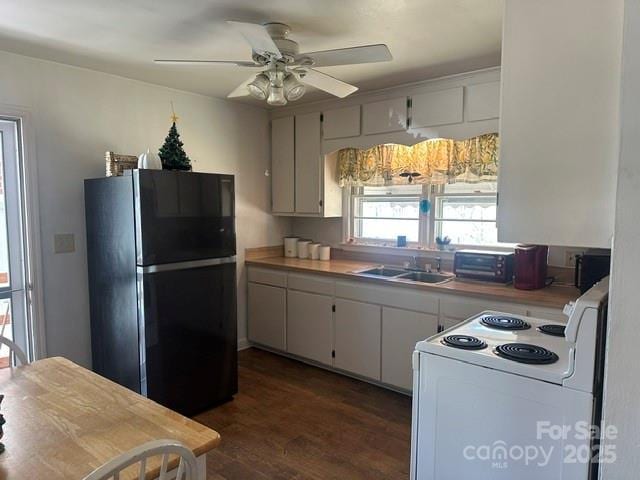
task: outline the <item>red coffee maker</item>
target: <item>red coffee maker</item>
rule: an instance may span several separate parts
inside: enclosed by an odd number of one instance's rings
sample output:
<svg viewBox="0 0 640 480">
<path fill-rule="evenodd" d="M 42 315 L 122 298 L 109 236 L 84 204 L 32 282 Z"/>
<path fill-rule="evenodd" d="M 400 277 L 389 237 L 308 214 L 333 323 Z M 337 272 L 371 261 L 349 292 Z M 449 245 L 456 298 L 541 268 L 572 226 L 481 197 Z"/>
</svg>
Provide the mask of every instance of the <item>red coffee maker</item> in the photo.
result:
<svg viewBox="0 0 640 480">
<path fill-rule="evenodd" d="M 526 245 L 520 244 L 515 247 L 514 274 L 514 285 L 515 289 L 532 290 L 546 287 L 548 247 L 540 245 Z"/>
</svg>

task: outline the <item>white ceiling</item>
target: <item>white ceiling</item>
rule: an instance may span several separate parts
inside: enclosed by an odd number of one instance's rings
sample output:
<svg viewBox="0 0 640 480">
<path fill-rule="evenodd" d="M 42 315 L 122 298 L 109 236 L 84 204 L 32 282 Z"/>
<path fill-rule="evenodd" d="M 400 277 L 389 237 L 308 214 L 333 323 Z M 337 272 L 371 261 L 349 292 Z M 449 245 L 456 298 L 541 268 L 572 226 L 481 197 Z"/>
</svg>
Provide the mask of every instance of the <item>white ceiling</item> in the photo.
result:
<svg viewBox="0 0 640 480">
<path fill-rule="evenodd" d="M 2 0 L 0 19 L 0 49 L 26 55 L 84 67 L 212 96 L 223 97 L 252 73 L 233 66 L 211 67 L 186 67 L 154 65 L 153 58 L 199 58 L 225 60 L 250 60 L 251 50 L 241 37 L 226 24 L 225 19 L 259 23 L 273 21 L 288 23 L 292 28 L 291 38 L 299 42 L 301 51 L 313 51 L 376 43 L 387 43 L 394 58 L 391 62 L 366 65 L 343 66 L 319 69 L 365 90 L 369 90 L 497 65 L 500 61 L 502 6 L 504 0 L 76 0 Z M 322 92 L 310 92 L 296 103 L 330 97 Z"/>
</svg>

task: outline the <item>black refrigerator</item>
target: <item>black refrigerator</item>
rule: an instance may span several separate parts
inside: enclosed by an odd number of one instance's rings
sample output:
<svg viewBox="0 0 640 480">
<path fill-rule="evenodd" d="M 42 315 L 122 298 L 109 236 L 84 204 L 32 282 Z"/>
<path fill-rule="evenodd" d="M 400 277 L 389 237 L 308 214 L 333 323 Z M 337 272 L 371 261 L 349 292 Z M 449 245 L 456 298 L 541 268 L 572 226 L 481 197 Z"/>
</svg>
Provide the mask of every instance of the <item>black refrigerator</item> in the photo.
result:
<svg viewBox="0 0 640 480">
<path fill-rule="evenodd" d="M 134 170 L 123 176 L 84 180 L 90 304 L 93 371 L 184 415 L 192 415 L 230 399 L 237 391 L 236 255 L 234 199 L 234 179 L 232 175 L 150 170 Z"/>
</svg>

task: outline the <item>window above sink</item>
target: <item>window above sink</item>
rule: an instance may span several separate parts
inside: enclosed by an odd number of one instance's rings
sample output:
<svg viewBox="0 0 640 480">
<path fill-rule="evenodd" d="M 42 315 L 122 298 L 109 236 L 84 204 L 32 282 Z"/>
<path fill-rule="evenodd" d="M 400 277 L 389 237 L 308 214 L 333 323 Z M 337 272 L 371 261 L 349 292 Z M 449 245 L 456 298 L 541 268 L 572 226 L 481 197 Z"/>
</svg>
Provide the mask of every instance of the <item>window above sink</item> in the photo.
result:
<svg viewBox="0 0 640 480">
<path fill-rule="evenodd" d="M 354 245 L 397 246 L 397 236 L 405 235 L 407 242 L 406 247 L 425 250 L 437 250 L 436 237 L 450 237 L 452 248 L 477 247 L 497 247 L 511 248 L 512 244 L 500 244 L 497 240 L 496 213 L 497 205 L 497 183 L 492 181 L 477 183 L 458 183 L 439 185 L 421 185 L 411 184 L 403 185 L 350 187 L 349 192 L 349 211 L 345 212 L 348 224 L 347 242 Z M 430 207 L 427 213 L 421 212 L 421 201 L 423 208 L 425 200 Z"/>
</svg>

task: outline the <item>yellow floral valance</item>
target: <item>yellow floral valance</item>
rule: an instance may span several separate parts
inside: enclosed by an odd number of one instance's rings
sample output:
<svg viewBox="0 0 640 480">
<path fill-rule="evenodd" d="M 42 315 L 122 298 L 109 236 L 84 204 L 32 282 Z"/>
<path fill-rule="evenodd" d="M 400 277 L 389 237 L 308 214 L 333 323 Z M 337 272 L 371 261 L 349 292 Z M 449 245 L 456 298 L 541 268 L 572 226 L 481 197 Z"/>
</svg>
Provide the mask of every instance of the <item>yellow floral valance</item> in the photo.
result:
<svg viewBox="0 0 640 480">
<path fill-rule="evenodd" d="M 499 140 L 497 133 L 491 133 L 460 141 L 448 139 L 435 139 L 427 140 L 412 146 L 393 144 L 380 145 L 364 150 L 349 148 L 338 151 L 338 173 L 341 186 L 387 185 L 408 183 L 407 176 L 413 174 L 413 183 L 451 183 L 458 182 L 473 183 L 483 181 L 494 181 L 497 177 Z"/>
</svg>

